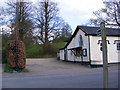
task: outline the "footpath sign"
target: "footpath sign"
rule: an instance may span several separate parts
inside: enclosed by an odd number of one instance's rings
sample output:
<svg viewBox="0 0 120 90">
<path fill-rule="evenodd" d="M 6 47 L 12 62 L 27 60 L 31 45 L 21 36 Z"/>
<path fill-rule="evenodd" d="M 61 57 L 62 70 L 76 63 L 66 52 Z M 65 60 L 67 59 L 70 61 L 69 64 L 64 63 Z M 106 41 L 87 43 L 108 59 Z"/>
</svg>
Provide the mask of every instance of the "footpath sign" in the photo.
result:
<svg viewBox="0 0 120 90">
<path fill-rule="evenodd" d="M 103 57 L 103 79 L 104 81 L 103 80 L 104 88 L 108 88 L 108 67 L 107 54 L 107 46 L 106 37 L 106 33 L 105 22 L 101 22 L 100 27 L 102 39 L 102 45 L 103 49 L 102 53 Z"/>
</svg>

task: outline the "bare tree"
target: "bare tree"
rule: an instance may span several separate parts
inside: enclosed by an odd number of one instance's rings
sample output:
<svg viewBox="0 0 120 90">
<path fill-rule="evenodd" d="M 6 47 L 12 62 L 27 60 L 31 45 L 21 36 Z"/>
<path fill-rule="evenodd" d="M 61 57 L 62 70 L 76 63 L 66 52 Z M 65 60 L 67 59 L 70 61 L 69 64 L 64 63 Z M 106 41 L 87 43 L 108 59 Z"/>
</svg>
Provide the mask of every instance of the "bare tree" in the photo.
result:
<svg viewBox="0 0 120 90">
<path fill-rule="evenodd" d="M 51 38 L 53 38 L 57 37 L 61 34 L 61 30 L 62 30 L 64 26 L 63 25 L 64 21 L 61 17 L 60 19 L 58 12 L 59 10 L 57 6 L 58 4 L 49 0 L 42 0 L 42 2 L 39 2 L 38 5 L 37 4 L 34 10 L 35 10 L 34 16 L 35 15 L 34 19 L 36 24 L 36 26 L 39 30 L 39 32 L 38 36 L 39 40 L 43 43 L 45 47 L 49 44 Z"/>
<path fill-rule="evenodd" d="M 68 37 L 70 37 L 72 33 L 72 30 L 69 24 L 68 23 L 64 23 L 62 28 L 61 31 L 61 36 Z"/>
<path fill-rule="evenodd" d="M 98 25 L 99 25 L 102 20 L 104 20 L 108 26 L 120 26 L 120 1 L 118 0 L 108 0 L 110 1 L 105 1 L 103 2 L 105 6 L 105 8 L 103 8 L 97 11 L 93 12 L 94 16 L 95 14 L 95 19 L 90 19 L 91 24 Z"/>
<path fill-rule="evenodd" d="M 24 0 L 18 0 L 20 1 L 18 5 L 19 8 L 18 13 L 19 30 L 19 37 L 22 41 L 23 40 L 28 36 L 32 37 L 30 36 L 32 35 L 31 32 L 32 34 L 33 24 L 31 18 L 31 14 L 32 10 L 31 7 L 31 3 L 29 2 L 24 2 Z M 2 8 L 2 12 L 1 15 L 4 16 L 4 21 L 6 22 L 3 22 L 7 25 L 9 25 L 9 26 L 12 30 L 12 34 L 15 35 L 15 31 L 16 17 L 16 2 L 15 2 L 12 0 L 6 2 L 7 7 L 0 7 Z M 7 17 L 7 21 L 6 19 Z"/>
</svg>

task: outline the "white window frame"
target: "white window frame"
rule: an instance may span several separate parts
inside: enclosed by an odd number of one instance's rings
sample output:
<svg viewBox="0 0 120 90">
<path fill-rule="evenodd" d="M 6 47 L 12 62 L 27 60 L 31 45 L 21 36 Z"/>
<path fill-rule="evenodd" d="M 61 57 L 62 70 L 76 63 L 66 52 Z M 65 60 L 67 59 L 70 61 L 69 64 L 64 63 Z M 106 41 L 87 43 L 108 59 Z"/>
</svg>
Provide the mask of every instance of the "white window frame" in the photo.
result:
<svg viewBox="0 0 120 90">
<path fill-rule="evenodd" d="M 114 40 L 114 43 L 112 44 L 116 44 L 116 50 L 119 51 L 120 51 L 120 40 Z"/>
<path fill-rule="evenodd" d="M 120 42 L 118 42 L 116 43 L 117 51 L 120 51 Z"/>
</svg>

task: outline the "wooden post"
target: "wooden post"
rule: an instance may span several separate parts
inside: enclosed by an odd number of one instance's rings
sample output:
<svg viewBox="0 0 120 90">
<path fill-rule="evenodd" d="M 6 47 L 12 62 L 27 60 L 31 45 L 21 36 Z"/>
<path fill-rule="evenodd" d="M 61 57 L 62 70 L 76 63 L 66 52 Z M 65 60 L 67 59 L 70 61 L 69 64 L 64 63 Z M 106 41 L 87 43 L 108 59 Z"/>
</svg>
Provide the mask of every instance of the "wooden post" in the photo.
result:
<svg viewBox="0 0 120 90">
<path fill-rule="evenodd" d="M 100 27 L 102 35 L 102 42 L 103 52 L 102 50 L 103 54 L 103 78 L 104 82 L 103 82 L 105 90 L 107 87 L 108 89 L 108 67 L 107 54 L 107 48 L 106 35 L 105 22 L 101 22 L 101 26 Z"/>
</svg>

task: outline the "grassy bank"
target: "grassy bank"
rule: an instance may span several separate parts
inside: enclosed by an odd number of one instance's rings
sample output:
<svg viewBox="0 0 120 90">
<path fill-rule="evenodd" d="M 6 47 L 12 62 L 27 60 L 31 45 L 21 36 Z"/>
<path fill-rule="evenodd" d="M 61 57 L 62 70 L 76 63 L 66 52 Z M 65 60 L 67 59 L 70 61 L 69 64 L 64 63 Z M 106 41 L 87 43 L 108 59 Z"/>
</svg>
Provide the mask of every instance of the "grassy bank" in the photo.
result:
<svg viewBox="0 0 120 90">
<path fill-rule="evenodd" d="M 49 53 L 47 54 L 44 53 L 43 45 L 33 45 L 29 48 L 26 50 L 26 57 L 29 58 L 47 58 L 56 57 L 56 55 L 60 48 L 64 47 L 66 43 L 65 42 L 61 42 L 59 43 L 51 43 L 50 45 L 51 47 L 49 49 Z"/>
<path fill-rule="evenodd" d="M 4 72 L 11 73 L 15 72 L 15 70 L 9 67 L 8 64 L 5 64 L 4 68 Z M 29 72 L 29 70 L 25 69 L 21 69 L 17 72 Z"/>
</svg>

